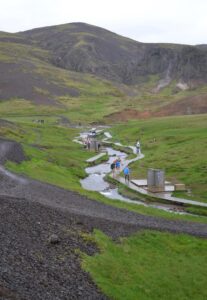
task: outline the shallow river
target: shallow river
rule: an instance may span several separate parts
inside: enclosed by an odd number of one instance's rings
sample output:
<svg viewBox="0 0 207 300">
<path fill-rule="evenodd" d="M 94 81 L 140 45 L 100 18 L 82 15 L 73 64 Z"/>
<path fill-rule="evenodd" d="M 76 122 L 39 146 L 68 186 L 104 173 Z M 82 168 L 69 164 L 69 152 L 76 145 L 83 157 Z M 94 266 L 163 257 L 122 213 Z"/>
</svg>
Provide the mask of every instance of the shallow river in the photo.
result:
<svg viewBox="0 0 207 300">
<path fill-rule="evenodd" d="M 108 198 L 114 200 L 118 200 L 139 205 L 162 209 L 163 210 L 181 214 L 185 213 L 181 209 L 181 208 L 175 205 L 170 205 L 158 203 L 154 204 L 150 203 L 146 203 L 142 201 L 133 200 L 125 197 L 120 194 L 119 193 L 117 188 L 112 188 L 110 183 L 106 182 L 104 179 L 105 175 L 111 172 L 110 166 L 114 159 L 118 157 L 121 159 L 121 165 L 122 169 L 125 165 L 127 165 L 136 160 L 140 159 L 145 156 L 141 154 L 130 160 L 127 160 L 127 154 L 113 149 L 107 146 L 106 151 L 109 155 L 109 159 L 107 162 L 94 166 L 86 168 L 85 170 L 88 175 L 86 178 L 80 181 L 81 184 L 84 189 L 92 191 L 96 191 Z M 131 148 L 135 154 L 135 147 L 131 146 Z"/>
</svg>

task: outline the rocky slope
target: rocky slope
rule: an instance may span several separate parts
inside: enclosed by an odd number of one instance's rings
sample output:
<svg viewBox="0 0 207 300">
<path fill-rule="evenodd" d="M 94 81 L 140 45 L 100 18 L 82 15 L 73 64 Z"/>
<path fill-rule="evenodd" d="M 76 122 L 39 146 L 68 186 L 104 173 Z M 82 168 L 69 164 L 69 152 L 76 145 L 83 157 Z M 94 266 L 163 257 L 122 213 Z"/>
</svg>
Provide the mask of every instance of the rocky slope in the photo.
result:
<svg viewBox="0 0 207 300">
<path fill-rule="evenodd" d="M 87 102 L 100 103 L 110 101 L 111 112 L 107 110 L 108 104 L 100 109 L 105 116 L 115 113 L 120 114 L 127 109 L 133 112 L 126 117 L 159 116 L 178 114 L 184 114 L 207 113 L 207 45 L 190 46 L 186 45 L 164 44 L 147 44 L 134 41 L 98 27 L 82 23 L 72 23 L 63 25 L 40 28 L 14 34 L 0 32 L 0 100 L 9 100 L 22 99 L 29 100 L 32 104 L 39 105 L 53 106 L 52 110 L 61 113 L 65 112 L 75 100 L 79 108 Z M 27 113 L 34 114 L 35 108 L 27 104 L 23 108 Z M 117 105 L 120 101 L 121 105 Z"/>
<path fill-rule="evenodd" d="M 61 68 L 57 68 L 52 62 L 53 60 L 51 52 L 38 47 L 36 42 L 30 40 L 22 37 L 16 34 L 12 34 L 0 32 L 0 100 L 24 99 L 36 104 L 49 105 L 56 106 L 60 108 L 64 106 L 58 102 L 58 98 L 66 96 L 69 98 L 79 97 L 81 93 L 82 96 L 92 94 L 93 97 L 95 93 L 91 93 L 91 85 L 99 85 L 100 79 L 96 78 L 92 78 L 89 74 L 85 74 L 69 71 Z M 99 94 L 108 90 L 108 94 L 112 93 L 113 94 L 116 89 L 108 82 L 102 82 L 103 89 L 99 88 Z"/>
<path fill-rule="evenodd" d="M 123 37 L 98 27 L 82 23 L 73 23 L 64 25 L 49 27 L 31 30 L 21 33 L 21 35 L 30 42 L 36 42 L 39 46 L 52 52 L 52 60 L 55 65 L 60 67 L 79 72 L 88 72 L 112 80 L 127 84 L 134 84 L 138 82 L 147 81 L 148 76 L 152 75 L 156 75 L 161 79 L 165 80 L 166 83 L 171 80 L 176 79 L 178 83 L 186 83 L 190 85 L 194 84 L 199 81 L 207 82 L 207 52 L 206 45 L 194 46 L 167 44 L 152 44 L 140 43 Z"/>
</svg>

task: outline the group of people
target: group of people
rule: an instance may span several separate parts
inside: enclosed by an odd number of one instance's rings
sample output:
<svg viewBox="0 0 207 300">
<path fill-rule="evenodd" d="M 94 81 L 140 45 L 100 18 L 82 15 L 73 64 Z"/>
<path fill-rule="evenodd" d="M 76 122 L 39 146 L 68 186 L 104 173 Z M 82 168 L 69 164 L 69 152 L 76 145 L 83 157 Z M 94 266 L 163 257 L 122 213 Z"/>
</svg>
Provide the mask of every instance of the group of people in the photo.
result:
<svg viewBox="0 0 207 300">
<path fill-rule="evenodd" d="M 89 137 L 88 137 L 84 139 L 83 142 L 84 148 L 88 149 L 89 151 L 91 147 L 91 141 Z"/>
<path fill-rule="evenodd" d="M 115 159 L 111 164 L 111 168 L 113 176 L 114 177 L 116 173 L 119 173 L 120 172 L 121 164 L 121 160 L 119 157 Z"/>
<path fill-rule="evenodd" d="M 118 158 L 114 160 L 111 165 L 111 168 L 112 172 L 114 178 L 116 174 L 119 174 L 121 166 L 121 160 L 122 159 Z M 125 166 L 123 170 L 124 176 L 125 178 L 125 182 L 128 183 L 129 183 L 130 175 L 130 170 L 128 166 Z M 136 146 L 136 153 L 139 155 L 141 152 L 141 148 L 140 143 L 141 142 L 137 141 Z"/>
<path fill-rule="evenodd" d="M 111 168 L 113 176 L 114 178 L 116 174 L 119 174 L 121 167 L 121 161 L 120 157 L 117 157 L 111 164 Z M 125 166 L 123 170 L 124 175 L 126 184 L 127 183 L 129 183 L 130 174 L 130 170 L 128 166 Z M 88 135 L 88 137 L 83 140 L 84 148 L 88 149 L 89 151 L 91 148 L 91 140 Z M 141 142 L 137 141 L 136 146 L 136 153 L 139 154 L 141 153 L 141 150 L 140 143 Z M 98 142 L 97 146 L 97 150 L 99 151 L 101 146 L 102 145 Z"/>
<path fill-rule="evenodd" d="M 117 173 L 118 174 L 119 174 L 121 167 L 121 160 L 122 159 L 118 158 L 114 160 L 111 165 L 112 175 L 113 173 L 113 179 Z M 123 170 L 125 178 L 125 179 L 126 184 L 128 182 L 129 184 L 129 177 L 130 171 L 128 166 L 125 166 Z"/>
</svg>

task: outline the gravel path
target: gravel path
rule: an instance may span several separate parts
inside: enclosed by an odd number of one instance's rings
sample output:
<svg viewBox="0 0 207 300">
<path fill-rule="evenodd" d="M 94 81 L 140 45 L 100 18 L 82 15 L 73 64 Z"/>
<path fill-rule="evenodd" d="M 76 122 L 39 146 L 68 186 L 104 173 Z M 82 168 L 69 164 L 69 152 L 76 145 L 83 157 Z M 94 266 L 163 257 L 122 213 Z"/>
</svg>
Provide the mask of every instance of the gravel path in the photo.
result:
<svg viewBox="0 0 207 300">
<path fill-rule="evenodd" d="M 1 239 L 0 248 L 0 299 L 101 299 L 107 299 L 98 289 L 92 281 L 89 275 L 81 269 L 78 255 L 75 250 L 78 249 L 91 255 L 97 251 L 96 246 L 91 242 L 84 241 L 81 237 L 81 232 L 90 232 L 96 227 L 114 238 L 125 236 L 144 228 L 181 233 L 186 233 L 202 237 L 207 237 L 207 225 L 181 221 L 171 221 L 156 217 L 145 216 L 103 204 L 89 199 L 76 193 L 23 177 L 15 176 L 1 167 L 0 172 L 0 235 Z M 10 146 L 5 152 L 12 156 L 15 161 L 22 160 L 21 148 Z M 51 244 L 48 239 L 52 234 L 56 234 L 60 241 L 56 244 Z M 7 160 L 3 156 L 2 161 Z"/>
<path fill-rule="evenodd" d="M 1 179 L 0 184 L 0 194 L 8 196 L 17 197 L 22 199 L 26 199 L 31 202 L 39 203 L 49 207 L 55 208 L 59 210 L 66 211 L 81 216 L 85 216 L 102 219 L 109 222 L 111 221 L 126 224 L 133 225 L 136 227 L 160 230 L 167 230 L 171 232 L 184 233 L 192 234 L 196 236 L 207 237 L 207 225 L 183 221 L 172 221 L 157 217 L 147 216 L 117 208 L 92 200 L 73 192 L 59 188 L 55 186 L 28 179 L 21 177 L 12 177 L 12 174 L 4 173 L 4 169 L 0 169 L 0 175 Z"/>
</svg>

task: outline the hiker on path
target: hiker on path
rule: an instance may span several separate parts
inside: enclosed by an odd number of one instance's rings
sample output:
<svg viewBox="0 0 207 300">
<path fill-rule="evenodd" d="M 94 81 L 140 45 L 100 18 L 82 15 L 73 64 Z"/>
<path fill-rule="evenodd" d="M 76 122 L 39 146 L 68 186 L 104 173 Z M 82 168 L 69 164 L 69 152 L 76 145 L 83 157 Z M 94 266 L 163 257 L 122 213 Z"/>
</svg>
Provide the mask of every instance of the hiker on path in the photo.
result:
<svg viewBox="0 0 207 300">
<path fill-rule="evenodd" d="M 90 150 L 91 142 L 89 138 L 87 140 L 87 146 L 88 150 Z"/>
<path fill-rule="evenodd" d="M 124 173 L 125 179 L 125 183 L 127 183 L 127 180 L 129 185 L 129 177 L 130 171 L 128 166 L 126 166 L 123 171 Z"/>
<path fill-rule="evenodd" d="M 136 150 L 137 154 L 140 154 L 141 150 L 140 152 L 140 143 L 141 142 L 137 141 L 136 146 Z"/>
<path fill-rule="evenodd" d="M 115 161 L 113 161 L 110 167 L 111 167 L 113 178 L 115 177 L 115 169 L 116 165 Z"/>
<path fill-rule="evenodd" d="M 118 158 L 115 163 L 116 167 L 116 169 L 119 173 L 121 165 L 121 160 L 122 159 Z"/>
</svg>

